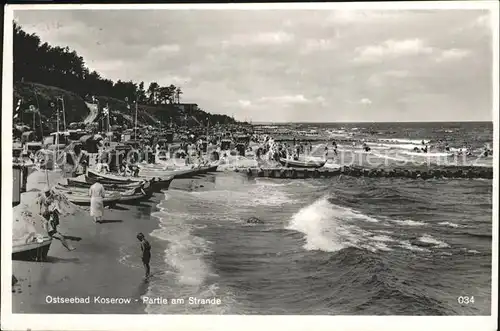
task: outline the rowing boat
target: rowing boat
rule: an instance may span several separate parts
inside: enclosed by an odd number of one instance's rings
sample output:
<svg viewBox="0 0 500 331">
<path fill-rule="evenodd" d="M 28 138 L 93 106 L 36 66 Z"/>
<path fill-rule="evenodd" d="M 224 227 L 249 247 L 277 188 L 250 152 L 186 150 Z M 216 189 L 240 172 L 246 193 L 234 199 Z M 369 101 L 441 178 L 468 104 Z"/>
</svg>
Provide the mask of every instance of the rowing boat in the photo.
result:
<svg viewBox="0 0 500 331">
<path fill-rule="evenodd" d="M 52 238 L 44 238 L 40 240 L 27 243 L 17 244 L 13 244 L 12 249 L 12 260 L 42 261 L 46 260 L 52 241 Z"/>
<path fill-rule="evenodd" d="M 176 179 L 186 178 L 190 178 L 195 176 L 217 171 L 218 164 L 213 166 L 203 166 L 195 168 L 184 169 L 176 170 L 165 170 L 157 169 L 146 171 L 148 170 L 140 172 L 140 177 L 145 178 L 153 178 L 159 174 L 164 175 L 172 176 Z M 149 171 L 153 174 L 148 174 Z"/>
<path fill-rule="evenodd" d="M 90 170 L 89 169 L 87 175 L 85 178 L 86 182 L 93 184 L 99 179 L 101 184 L 106 185 L 129 185 L 127 186 L 139 185 L 144 182 L 148 183 L 149 182 L 155 191 L 158 191 L 168 189 L 172 181 L 175 177 L 169 174 L 161 174 L 165 176 L 150 176 L 128 177 L 121 176 L 109 174 L 103 174 Z"/>
<path fill-rule="evenodd" d="M 106 191 L 126 191 L 132 189 L 138 188 L 142 186 L 148 186 L 150 182 L 149 180 L 145 180 L 144 183 L 138 182 L 127 183 L 111 184 L 102 184 Z M 81 180 L 72 178 L 67 178 L 67 185 L 59 185 L 70 187 L 84 188 L 89 189 L 95 182 L 95 180 L 89 179 L 86 175 L 85 180 Z"/>
<path fill-rule="evenodd" d="M 103 200 L 104 205 L 114 205 L 118 203 L 122 203 L 124 204 L 136 202 L 140 200 L 144 200 L 150 197 L 148 194 L 139 193 L 127 194 L 122 194 L 119 192 L 112 192 L 110 195 L 109 192 Z M 57 187 L 56 186 L 55 190 L 63 193 L 68 200 L 73 203 L 81 205 L 90 205 L 91 197 L 87 194 L 85 192 L 73 190 L 63 190 Z"/>
<path fill-rule="evenodd" d="M 95 179 L 99 178 L 102 185 L 103 184 L 113 184 L 132 183 L 136 183 L 140 182 L 144 180 L 144 178 L 136 177 L 128 177 L 109 174 L 100 173 L 96 171 L 88 169 L 87 172 L 87 178 L 89 178 L 95 182 Z"/>
<path fill-rule="evenodd" d="M 280 158 L 280 162 L 283 166 L 287 167 L 296 168 L 319 168 L 323 167 L 326 163 L 326 160 L 309 160 L 305 161 L 299 160 L 290 160 L 282 158 Z"/>
</svg>

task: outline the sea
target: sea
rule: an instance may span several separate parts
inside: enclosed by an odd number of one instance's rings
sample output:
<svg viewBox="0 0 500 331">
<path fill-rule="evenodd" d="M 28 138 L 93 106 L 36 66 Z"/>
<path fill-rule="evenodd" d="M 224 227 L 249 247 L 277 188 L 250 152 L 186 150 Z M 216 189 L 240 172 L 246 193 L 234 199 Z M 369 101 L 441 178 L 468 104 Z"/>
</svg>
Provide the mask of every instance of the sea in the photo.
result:
<svg viewBox="0 0 500 331">
<path fill-rule="evenodd" d="M 492 179 L 446 179 L 358 178 L 343 176 L 326 179 L 289 179 L 249 178 L 241 172 L 223 171 L 205 177 L 213 185 L 203 191 L 172 189 L 168 190 L 152 215 L 159 219 L 159 227 L 150 233 L 156 242 L 152 263 L 153 275 L 149 281 L 146 296 L 176 299 L 175 303 L 166 305 L 150 304 L 145 309 L 145 313 L 158 314 L 376 315 L 489 315 L 491 311 L 492 239 Z M 446 141 L 453 151 L 467 145 L 473 153 L 474 163 L 492 167 L 492 157 L 476 157 L 485 145 L 493 146 L 493 123 L 402 123 L 300 124 L 301 130 L 316 130 L 348 145 L 366 143 L 379 153 L 384 150 L 397 151 L 399 155 L 412 155 L 415 146 L 440 140 Z M 260 224 L 246 223 L 251 216 L 261 220 Z M 216 301 L 193 301 L 193 299 L 220 299 Z"/>
</svg>

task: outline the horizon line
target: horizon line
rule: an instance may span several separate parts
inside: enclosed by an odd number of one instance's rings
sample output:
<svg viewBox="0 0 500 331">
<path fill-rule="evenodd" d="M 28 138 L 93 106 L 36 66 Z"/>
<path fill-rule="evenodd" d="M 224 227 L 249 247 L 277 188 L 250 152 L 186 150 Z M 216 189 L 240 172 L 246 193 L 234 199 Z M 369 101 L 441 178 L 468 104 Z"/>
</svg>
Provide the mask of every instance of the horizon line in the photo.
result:
<svg viewBox="0 0 500 331">
<path fill-rule="evenodd" d="M 462 120 L 456 121 L 457 120 L 453 121 L 327 121 L 323 122 L 303 121 L 278 122 L 257 122 L 249 121 L 251 122 L 245 121 L 254 125 L 263 124 L 334 124 L 338 123 L 342 124 L 359 123 L 371 123 L 375 124 L 382 123 L 494 123 L 494 120 Z M 240 122 L 245 122 L 244 120 Z"/>
</svg>

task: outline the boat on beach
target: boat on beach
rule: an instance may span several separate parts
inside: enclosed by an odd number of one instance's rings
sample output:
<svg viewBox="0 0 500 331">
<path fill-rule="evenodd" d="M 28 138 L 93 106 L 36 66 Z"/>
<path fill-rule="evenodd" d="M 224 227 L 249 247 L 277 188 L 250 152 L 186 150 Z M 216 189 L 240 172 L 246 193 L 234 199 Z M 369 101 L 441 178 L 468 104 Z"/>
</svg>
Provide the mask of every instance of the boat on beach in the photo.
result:
<svg viewBox="0 0 500 331">
<path fill-rule="evenodd" d="M 113 190 L 105 188 L 106 194 L 111 195 L 119 194 L 123 196 L 127 196 L 141 193 L 148 196 L 152 196 L 154 190 L 150 186 L 146 188 L 141 186 L 135 188 L 131 188 L 127 190 Z M 71 186 L 62 184 L 59 184 L 55 186 L 55 190 L 56 189 L 63 192 L 71 192 L 75 193 L 88 194 L 89 190 L 88 188 L 78 187 Z"/>
<path fill-rule="evenodd" d="M 145 179 L 144 178 L 138 177 L 130 177 L 122 176 L 111 174 L 102 173 L 89 169 L 87 171 L 87 178 L 94 182 L 95 184 L 95 179 L 99 178 L 100 179 L 102 184 L 108 184 L 137 183 L 141 182 Z"/>
<path fill-rule="evenodd" d="M 174 177 L 179 179 L 182 178 L 190 178 L 194 176 L 206 174 L 212 172 L 216 172 L 218 167 L 218 165 L 213 165 L 215 166 L 204 166 L 197 168 L 187 170 L 183 170 L 173 171 L 172 174 Z"/>
<path fill-rule="evenodd" d="M 127 183 L 111 184 L 103 184 L 105 190 L 114 191 L 125 191 L 143 186 L 150 185 L 150 181 L 146 180 L 144 183 L 138 182 Z M 88 189 L 95 183 L 95 179 L 89 178 L 88 176 L 84 175 L 83 179 L 71 178 L 67 178 L 67 184 L 65 185 L 61 184 L 61 185 L 71 187 L 84 188 Z"/>
<path fill-rule="evenodd" d="M 283 166 L 287 167 L 296 168 L 319 168 L 323 167 L 326 163 L 328 161 L 324 160 L 292 160 L 281 158 L 280 157 L 280 162 Z"/>
<path fill-rule="evenodd" d="M 103 200 L 104 205 L 126 204 L 148 199 L 152 195 L 143 193 L 144 192 L 126 194 L 122 192 L 112 192 L 107 194 L 107 195 Z M 73 189 L 61 189 L 61 187 L 55 187 L 55 190 L 63 193 L 68 200 L 69 201 L 75 204 L 82 205 L 90 205 L 91 199 L 87 191 L 81 191 Z"/>
<path fill-rule="evenodd" d="M 19 244 L 13 244 L 12 249 L 12 260 L 37 261 L 42 261 L 46 260 L 53 238 L 47 237 L 32 242 Z"/>
<path fill-rule="evenodd" d="M 175 177 L 170 174 L 166 173 L 161 176 L 148 176 L 128 177 L 111 174 L 105 174 L 90 170 L 87 171 L 86 181 L 91 184 L 95 183 L 97 179 L 100 179 L 101 184 L 106 185 L 139 185 L 144 182 L 149 182 L 155 190 L 168 189 L 171 182 Z"/>
<path fill-rule="evenodd" d="M 190 178 L 199 175 L 207 174 L 208 173 L 217 171 L 218 165 L 212 165 L 208 166 L 203 166 L 191 168 L 166 169 L 162 168 L 156 168 L 152 167 L 147 169 L 141 169 L 140 175 L 139 177 L 151 179 L 159 175 L 157 174 L 172 176 L 176 179 L 186 178 Z"/>
</svg>

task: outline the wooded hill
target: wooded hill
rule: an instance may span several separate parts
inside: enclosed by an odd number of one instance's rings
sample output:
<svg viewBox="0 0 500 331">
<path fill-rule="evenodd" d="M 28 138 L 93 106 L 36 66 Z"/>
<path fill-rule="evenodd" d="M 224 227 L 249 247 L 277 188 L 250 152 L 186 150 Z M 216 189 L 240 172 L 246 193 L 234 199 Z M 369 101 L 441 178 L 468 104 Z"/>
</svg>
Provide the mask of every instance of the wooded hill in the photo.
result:
<svg viewBox="0 0 500 331">
<path fill-rule="evenodd" d="M 119 80 L 117 82 L 101 77 L 99 73 L 89 70 L 86 66 L 83 58 L 67 47 L 54 47 L 45 42 L 43 43 L 37 35 L 27 33 L 14 21 L 14 37 L 13 41 L 14 57 L 14 105 L 15 109 L 20 99 L 20 108 L 14 110 L 15 121 L 32 126 L 32 117 L 25 111 L 32 105 L 39 111 L 44 125 L 53 130 L 56 116 L 55 108 L 63 106 L 58 98 L 63 98 L 67 123 L 84 121 L 90 113 L 84 101 L 91 102 L 98 101 L 99 108 L 109 107 L 112 119 L 110 123 L 121 125 L 125 124 L 134 125 L 130 122 L 134 117 L 136 100 L 138 104 L 138 123 L 156 125 L 159 121 L 165 124 L 172 122 L 181 125 L 185 120 L 186 116 L 192 117 L 196 122 L 207 124 L 207 119 L 211 124 L 219 123 L 223 124 L 236 123 L 231 117 L 224 115 L 211 114 L 201 109 L 185 114 L 176 105 L 181 101 L 182 89 L 174 85 L 162 86 L 153 81 L 145 91 L 144 82 L 137 83 L 130 81 L 126 82 Z M 37 127 L 40 121 L 36 120 Z"/>
</svg>

